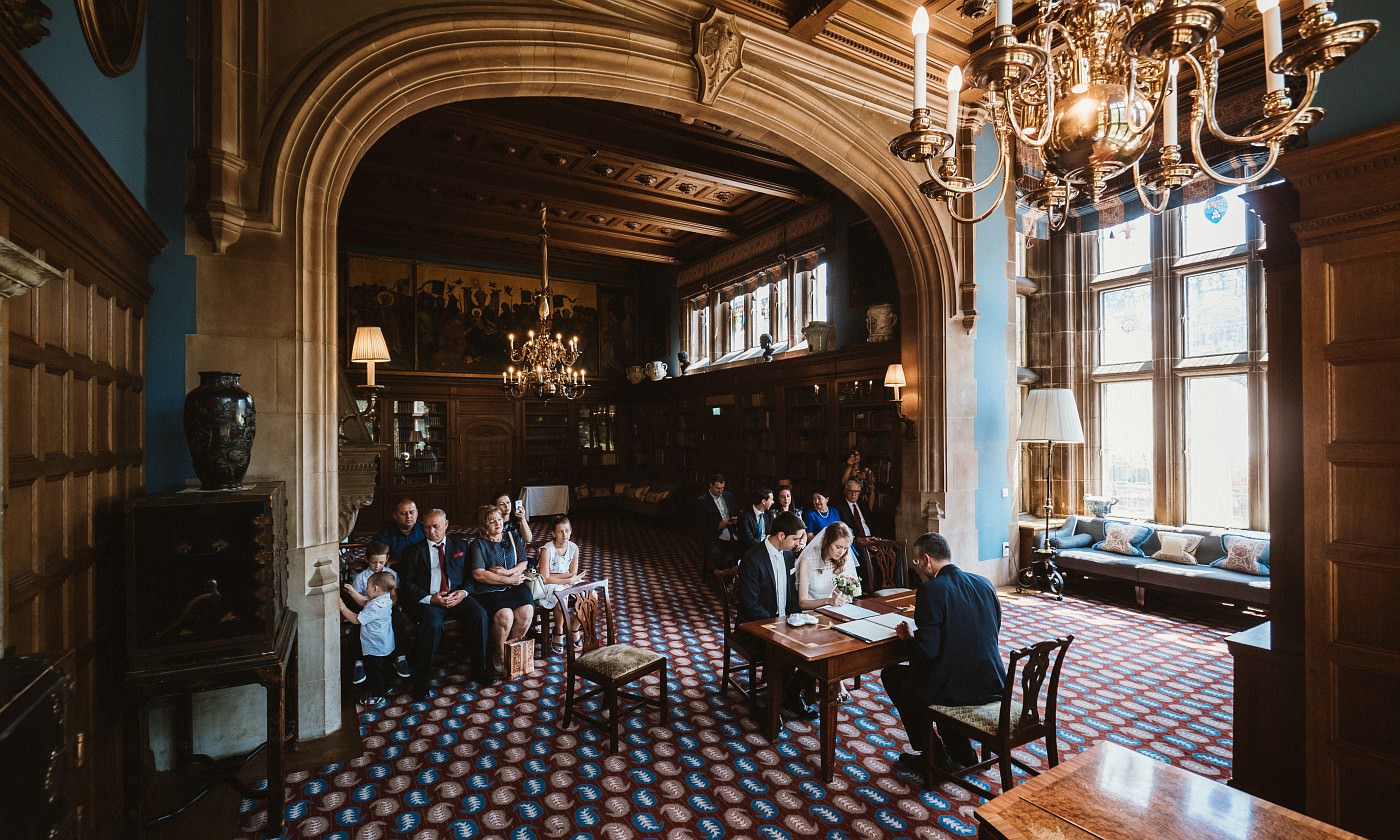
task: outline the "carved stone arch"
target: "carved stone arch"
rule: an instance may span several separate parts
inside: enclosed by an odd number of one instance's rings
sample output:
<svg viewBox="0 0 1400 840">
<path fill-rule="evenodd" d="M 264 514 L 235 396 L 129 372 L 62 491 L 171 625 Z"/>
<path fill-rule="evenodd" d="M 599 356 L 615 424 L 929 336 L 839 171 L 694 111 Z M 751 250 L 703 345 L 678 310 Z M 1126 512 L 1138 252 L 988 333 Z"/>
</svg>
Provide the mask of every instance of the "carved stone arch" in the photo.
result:
<svg viewBox="0 0 1400 840">
<path fill-rule="evenodd" d="M 851 80 L 833 86 L 829 55 L 766 30 L 749 29 L 745 65 L 711 106 L 696 103 L 690 51 L 692 20 L 681 14 L 623 15 L 524 3 L 471 9 L 418 8 L 367 18 L 319 47 L 272 97 L 262 133 L 237 190 L 244 205 L 230 207 L 231 248 L 201 260 L 200 277 L 220 280 L 251 260 L 270 275 L 260 282 L 292 286 L 285 324 L 290 362 L 278 371 L 278 407 L 294 440 L 259 472 L 285 477 L 292 487 L 293 548 L 301 552 L 307 603 L 301 604 L 304 641 L 318 620 L 334 623 L 336 500 L 336 217 L 346 185 L 366 150 L 398 122 L 433 107 L 464 100 L 530 96 L 595 98 L 658 108 L 737 128 L 798 161 L 840 189 L 869 216 L 894 259 L 903 313 L 902 352 L 906 370 L 919 371 L 906 395 L 905 412 L 917 417 L 919 442 L 906 457 L 900 527 L 924 527 L 928 499 L 945 491 L 947 451 L 971 450 L 971 438 L 948 442 L 948 321 L 957 280 L 946 216 L 918 193 L 916 174 L 887 152 L 887 137 L 898 131 L 897 104 L 868 74 L 852 71 Z M 202 315 L 188 365 L 200 354 L 237 346 L 237 333 Z M 339 724 L 333 701 L 324 702 L 324 727 L 307 718 L 303 701 L 303 732 L 333 731 Z M 335 687 L 333 656 L 311 656 L 325 661 L 326 694 Z"/>
</svg>

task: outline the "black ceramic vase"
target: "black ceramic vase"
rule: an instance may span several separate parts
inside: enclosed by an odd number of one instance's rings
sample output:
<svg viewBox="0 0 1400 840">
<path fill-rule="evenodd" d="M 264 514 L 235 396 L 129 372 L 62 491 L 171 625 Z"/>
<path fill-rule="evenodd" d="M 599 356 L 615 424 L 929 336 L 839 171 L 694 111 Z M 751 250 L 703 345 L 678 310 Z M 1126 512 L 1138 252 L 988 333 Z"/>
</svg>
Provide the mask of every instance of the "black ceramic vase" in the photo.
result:
<svg viewBox="0 0 1400 840">
<path fill-rule="evenodd" d="M 256 428 L 256 418 L 253 397 L 239 385 L 241 373 L 202 371 L 200 385 L 187 394 L 184 407 L 184 428 L 195 472 L 203 490 L 226 490 L 239 488 L 249 465 Z"/>
</svg>

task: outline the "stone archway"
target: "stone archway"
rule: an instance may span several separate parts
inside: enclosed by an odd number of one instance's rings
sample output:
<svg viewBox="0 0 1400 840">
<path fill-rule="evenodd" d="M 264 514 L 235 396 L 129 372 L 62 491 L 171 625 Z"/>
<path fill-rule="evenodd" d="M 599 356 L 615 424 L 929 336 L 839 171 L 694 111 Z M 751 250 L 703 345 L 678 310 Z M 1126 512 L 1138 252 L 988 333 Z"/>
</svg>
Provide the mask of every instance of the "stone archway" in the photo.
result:
<svg viewBox="0 0 1400 840">
<path fill-rule="evenodd" d="M 917 192 L 915 179 L 886 149 L 887 137 L 899 130 L 893 94 L 853 67 L 849 78 L 832 75 L 829 54 L 750 26 L 743 68 L 710 107 L 695 102 L 690 26 L 707 8 L 694 3 L 694 15 L 648 5 L 645 16 L 618 2 L 610 13 L 522 3 L 462 12 L 420 8 L 367 18 L 328 37 L 306 37 L 307 47 L 257 123 L 273 127 L 258 142 L 237 193 L 249 197 L 244 207 L 220 207 L 221 252 L 200 258 L 200 332 L 190 338 L 187 369 L 198 370 L 201 359 L 248 351 L 250 333 L 273 339 L 277 349 L 269 371 L 277 403 L 259 421 L 286 442 L 266 455 L 255 453 L 253 473 L 287 479 L 292 507 L 292 606 L 301 616 L 303 733 L 311 736 L 339 728 L 336 597 L 336 215 L 342 193 L 364 151 L 396 124 L 414 114 L 452 101 L 519 96 L 567 96 L 604 99 L 669 110 L 736 127 L 783 152 L 839 188 L 869 215 L 894 256 L 903 312 L 911 313 L 901 349 L 906 368 L 915 373 L 904 409 L 919 420 L 919 446 L 907 460 L 902 524 L 924 530 L 926 501 L 948 491 L 946 461 L 950 448 L 948 416 L 969 415 L 962 390 L 945 387 L 948 361 L 946 315 L 956 272 L 944 221 Z M 205 310 L 206 302 L 229 302 L 240 290 L 236 277 L 253 264 L 269 297 L 235 318 L 216 318 Z M 970 430 L 957 442 L 956 451 L 973 452 Z M 967 519 L 971 521 L 972 488 L 967 488 Z"/>
</svg>

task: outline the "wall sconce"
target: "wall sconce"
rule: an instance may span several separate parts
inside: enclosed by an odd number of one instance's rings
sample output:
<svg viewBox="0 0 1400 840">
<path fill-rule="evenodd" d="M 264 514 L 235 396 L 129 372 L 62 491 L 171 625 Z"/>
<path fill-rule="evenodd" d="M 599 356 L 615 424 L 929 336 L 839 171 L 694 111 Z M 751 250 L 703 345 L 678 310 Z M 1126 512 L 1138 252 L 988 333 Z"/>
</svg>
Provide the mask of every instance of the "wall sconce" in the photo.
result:
<svg viewBox="0 0 1400 840">
<path fill-rule="evenodd" d="M 914 421 L 902 413 L 902 402 L 901 389 L 907 386 L 907 382 L 902 364 L 896 363 L 888 365 L 884 380 L 884 386 L 893 389 L 893 396 L 891 400 L 896 406 L 897 415 L 903 427 L 905 442 L 914 442 L 916 438 Z"/>
<path fill-rule="evenodd" d="M 362 392 L 367 403 L 366 415 L 375 437 L 378 435 L 378 411 L 380 394 L 385 390 L 383 386 L 375 383 L 375 364 L 387 362 L 391 360 L 382 330 L 377 326 L 361 326 L 356 329 L 351 352 L 351 363 L 366 363 L 366 384 L 356 386 L 358 391 Z"/>
</svg>

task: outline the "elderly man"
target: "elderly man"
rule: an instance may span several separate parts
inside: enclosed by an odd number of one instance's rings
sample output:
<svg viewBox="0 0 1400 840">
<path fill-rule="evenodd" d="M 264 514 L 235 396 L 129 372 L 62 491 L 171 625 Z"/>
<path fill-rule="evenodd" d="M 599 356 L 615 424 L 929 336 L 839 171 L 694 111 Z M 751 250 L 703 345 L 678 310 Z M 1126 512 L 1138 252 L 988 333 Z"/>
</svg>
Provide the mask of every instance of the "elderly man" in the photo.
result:
<svg viewBox="0 0 1400 840">
<path fill-rule="evenodd" d="M 1001 612 L 994 586 L 982 576 L 965 572 L 952 563 L 947 539 L 930 531 L 919 538 L 914 545 L 915 567 L 925 580 L 916 590 L 914 630 L 904 621 L 897 628 L 898 637 L 915 641 L 915 655 L 909 663 L 885 667 L 880 677 L 904 724 L 913 751 L 899 755 L 900 768 L 919 774 L 931 761 L 942 770 L 955 773 L 978 760 L 967 737 L 931 736 L 929 705 L 978 705 L 1001 700 L 1006 674 L 998 646 Z"/>
<path fill-rule="evenodd" d="M 491 682 L 487 652 L 487 613 L 472 594 L 473 586 L 468 569 L 467 542 L 447 535 L 448 519 L 443 510 L 433 509 L 423 519 L 424 541 L 411 546 L 399 563 L 399 603 L 417 625 L 417 637 L 414 649 L 414 694 L 422 696 L 428 693 L 433 661 L 443 635 L 443 622 L 450 616 L 458 620 L 467 652 L 475 658 L 476 679 L 484 684 Z"/>
<path fill-rule="evenodd" d="M 408 498 L 401 498 L 396 502 L 392 516 L 393 522 L 374 536 L 374 540 L 388 545 L 390 557 L 396 560 L 402 559 L 406 551 L 414 545 L 422 542 L 425 538 L 423 525 L 418 521 L 419 513 L 415 502 Z"/>
</svg>

